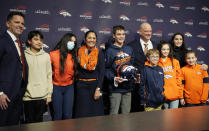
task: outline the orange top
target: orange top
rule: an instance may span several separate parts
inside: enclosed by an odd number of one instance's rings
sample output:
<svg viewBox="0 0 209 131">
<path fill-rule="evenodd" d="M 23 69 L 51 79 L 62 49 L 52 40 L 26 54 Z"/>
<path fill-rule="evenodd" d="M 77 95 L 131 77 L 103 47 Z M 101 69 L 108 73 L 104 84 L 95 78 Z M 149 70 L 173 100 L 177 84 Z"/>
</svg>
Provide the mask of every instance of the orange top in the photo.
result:
<svg viewBox="0 0 209 131">
<path fill-rule="evenodd" d="M 184 81 L 185 79 L 185 84 L 183 85 L 182 86 L 184 90 L 184 96 L 186 103 L 193 104 L 206 103 L 206 101 L 208 98 L 208 94 L 209 84 L 207 83 L 203 83 L 203 78 L 209 77 L 208 76 L 207 71 L 204 71 L 200 69 L 201 65 L 197 64 L 193 66 L 185 65 L 181 70 L 181 77 Z"/>
<path fill-rule="evenodd" d="M 53 84 L 59 86 L 65 86 L 69 85 L 73 83 L 74 71 L 74 61 L 72 59 L 72 55 L 70 54 L 67 55 L 65 66 L 64 72 L 61 76 L 60 71 L 60 50 L 57 50 L 50 52 L 50 54 L 52 66 L 53 75 L 52 73 L 53 80 Z"/>
<path fill-rule="evenodd" d="M 159 66 L 163 68 L 164 74 L 164 91 L 166 98 L 166 100 L 176 100 L 182 98 L 183 98 L 183 90 L 181 86 L 181 80 L 179 76 L 180 74 L 180 68 L 179 61 L 175 59 L 173 59 L 173 66 L 172 68 L 172 63 L 170 58 L 167 58 L 164 62 L 161 57 L 158 63 Z"/>
</svg>

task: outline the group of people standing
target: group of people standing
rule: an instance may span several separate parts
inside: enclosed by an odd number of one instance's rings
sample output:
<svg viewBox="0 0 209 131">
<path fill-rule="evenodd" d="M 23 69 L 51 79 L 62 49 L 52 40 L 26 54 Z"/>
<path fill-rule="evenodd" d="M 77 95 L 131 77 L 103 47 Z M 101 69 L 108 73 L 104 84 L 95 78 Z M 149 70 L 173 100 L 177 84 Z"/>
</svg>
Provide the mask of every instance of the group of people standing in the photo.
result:
<svg viewBox="0 0 209 131">
<path fill-rule="evenodd" d="M 192 106 L 192 104 L 198 104 L 203 105 L 206 101 L 208 97 L 208 84 L 207 65 L 199 65 L 196 63 L 197 59 L 195 52 L 191 51 L 187 51 L 184 41 L 184 36 L 180 33 L 174 34 L 170 43 L 162 40 L 158 46 L 151 41 L 152 31 L 152 26 L 148 23 L 142 23 L 139 32 L 140 35 L 133 41 L 127 44 L 124 43 L 126 34 L 124 26 L 118 25 L 113 27 L 113 40 L 106 43 L 106 49 L 102 49 L 97 46 L 97 33 L 91 30 L 85 33 L 84 40 L 80 48 L 78 48 L 76 36 L 71 33 L 66 33 L 61 39 L 52 51 L 48 54 L 43 49 L 43 36 L 41 32 L 37 31 L 29 31 L 26 50 L 24 52 L 19 39 L 24 29 L 24 14 L 17 12 L 12 12 L 8 15 L 6 23 L 7 30 L 0 38 L 0 117 L 0 126 L 19 124 L 22 110 L 24 110 L 24 118 L 26 123 L 39 122 L 43 121 L 43 114 L 47 109 L 47 104 L 52 102 L 53 108 L 53 120 L 69 119 L 73 117 L 77 118 L 104 115 L 104 106 L 102 96 L 103 80 L 107 85 L 110 103 L 110 114 L 124 113 L 140 111 L 140 106 L 147 111 L 162 109 L 163 105 L 165 109 L 172 108 L 178 108 L 179 100 L 182 105 Z M 194 91 L 196 87 L 192 88 L 192 92 L 190 87 L 194 85 L 189 81 L 194 80 L 187 76 L 189 72 L 194 74 L 199 83 L 194 86 L 198 86 L 198 91 Z M 181 84 L 183 80 L 185 84 Z M 194 93 L 194 97 L 189 97 L 193 95 Z"/>
</svg>

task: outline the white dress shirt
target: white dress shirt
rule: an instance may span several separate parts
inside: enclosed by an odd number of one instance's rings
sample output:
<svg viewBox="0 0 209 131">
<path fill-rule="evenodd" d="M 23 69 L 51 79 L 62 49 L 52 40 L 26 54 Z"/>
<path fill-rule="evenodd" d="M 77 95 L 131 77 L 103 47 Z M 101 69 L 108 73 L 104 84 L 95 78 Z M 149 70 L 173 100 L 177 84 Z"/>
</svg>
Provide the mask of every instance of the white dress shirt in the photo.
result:
<svg viewBox="0 0 209 131">
<path fill-rule="evenodd" d="M 17 42 L 16 41 L 17 39 L 15 35 L 13 34 L 8 30 L 7 31 L 7 32 L 10 36 L 14 42 L 15 45 L 18 52 L 19 56 L 21 56 L 21 53 Z"/>
<path fill-rule="evenodd" d="M 141 48 L 142 46 L 143 52 L 145 48 L 145 44 L 148 44 L 148 50 L 151 49 L 153 49 L 153 46 L 151 41 L 149 40 L 147 43 L 145 42 L 140 38 Z"/>
</svg>

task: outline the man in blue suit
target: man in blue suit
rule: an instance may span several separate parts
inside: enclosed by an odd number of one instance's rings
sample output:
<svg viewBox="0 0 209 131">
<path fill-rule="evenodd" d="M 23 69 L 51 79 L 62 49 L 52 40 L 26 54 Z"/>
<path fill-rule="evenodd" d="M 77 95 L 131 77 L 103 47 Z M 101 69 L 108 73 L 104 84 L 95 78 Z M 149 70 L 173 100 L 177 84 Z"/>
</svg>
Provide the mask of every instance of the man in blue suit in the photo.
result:
<svg viewBox="0 0 209 131">
<path fill-rule="evenodd" d="M 7 27 L 7 31 L 3 34 L 0 37 L 0 126 L 10 125 L 14 125 L 19 123 L 20 121 L 21 112 L 22 108 L 22 98 L 25 92 L 25 90 L 27 83 L 27 71 L 28 69 L 23 50 L 20 42 L 19 39 L 20 36 L 24 30 L 24 16 L 22 13 L 16 12 L 11 12 L 7 17 L 6 25 Z"/>
<path fill-rule="evenodd" d="M 152 28 L 150 24 L 146 22 L 140 25 L 139 34 L 136 39 L 128 44 L 130 46 L 134 49 L 133 50 L 135 57 L 133 65 L 140 71 L 144 66 L 146 59 L 146 55 L 145 55 L 148 50 L 154 48 L 152 47 L 156 48 L 156 45 L 150 40 L 152 36 Z M 135 112 L 142 111 L 144 108 L 140 106 L 138 93 L 138 85 L 136 85 L 137 88 L 134 89 L 132 93 L 132 103 L 131 112 Z"/>
</svg>

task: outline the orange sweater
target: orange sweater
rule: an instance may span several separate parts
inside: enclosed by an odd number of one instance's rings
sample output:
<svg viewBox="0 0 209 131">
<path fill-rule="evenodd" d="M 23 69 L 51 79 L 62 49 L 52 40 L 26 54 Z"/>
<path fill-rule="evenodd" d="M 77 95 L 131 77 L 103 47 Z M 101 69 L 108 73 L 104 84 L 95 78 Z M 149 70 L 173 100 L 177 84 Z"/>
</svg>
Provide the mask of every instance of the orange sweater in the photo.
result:
<svg viewBox="0 0 209 131">
<path fill-rule="evenodd" d="M 184 86 L 182 83 L 182 86 L 184 90 L 184 96 L 186 103 L 193 104 L 206 103 L 206 101 L 208 98 L 208 94 L 209 84 L 207 83 L 203 83 L 203 78 L 209 77 L 208 76 L 207 71 L 204 71 L 200 69 L 201 65 L 197 64 L 193 66 L 186 65 L 188 66 L 184 66 L 181 70 L 181 78 L 186 81 L 185 82 Z"/>
<path fill-rule="evenodd" d="M 70 54 L 67 55 L 65 66 L 64 73 L 62 76 L 60 73 L 60 50 L 57 50 L 50 52 L 51 61 L 53 74 L 52 73 L 53 79 L 53 84 L 59 86 L 65 86 L 69 85 L 73 83 L 74 71 L 74 63 L 72 59 L 72 55 Z"/>
<path fill-rule="evenodd" d="M 181 80 L 179 76 L 180 74 L 180 68 L 179 61 L 175 59 L 173 59 L 173 66 L 172 68 L 172 63 L 170 58 L 167 58 L 164 62 L 160 57 L 159 63 L 158 61 L 158 65 L 162 67 L 164 72 L 164 80 L 165 84 L 164 85 L 164 90 L 166 91 L 164 91 L 166 98 L 166 100 L 176 100 L 182 98 L 183 98 L 183 90 L 181 86 Z"/>
</svg>

